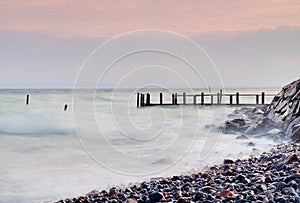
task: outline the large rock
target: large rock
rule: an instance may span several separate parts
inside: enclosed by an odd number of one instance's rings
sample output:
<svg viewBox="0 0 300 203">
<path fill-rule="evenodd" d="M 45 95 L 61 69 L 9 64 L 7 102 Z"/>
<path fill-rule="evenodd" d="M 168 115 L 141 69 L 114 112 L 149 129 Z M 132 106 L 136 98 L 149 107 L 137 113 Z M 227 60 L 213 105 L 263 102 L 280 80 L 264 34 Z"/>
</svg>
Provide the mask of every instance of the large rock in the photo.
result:
<svg viewBox="0 0 300 203">
<path fill-rule="evenodd" d="M 300 124 L 300 79 L 299 79 L 283 87 L 281 91 L 276 95 L 266 111 L 266 117 L 270 119 L 274 122 L 285 132 L 286 136 L 295 138 L 299 138 L 297 129 L 294 128 Z"/>
<path fill-rule="evenodd" d="M 291 138 L 294 140 L 299 140 L 300 138 L 300 124 L 298 124 L 294 126 L 293 127 L 291 135 Z"/>
</svg>

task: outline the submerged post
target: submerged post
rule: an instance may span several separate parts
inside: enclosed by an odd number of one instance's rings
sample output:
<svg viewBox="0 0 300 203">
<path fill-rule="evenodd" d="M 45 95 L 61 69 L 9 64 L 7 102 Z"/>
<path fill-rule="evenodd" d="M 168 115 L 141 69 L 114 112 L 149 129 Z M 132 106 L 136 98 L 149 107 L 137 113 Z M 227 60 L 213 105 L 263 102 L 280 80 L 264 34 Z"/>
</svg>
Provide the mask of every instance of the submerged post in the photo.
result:
<svg viewBox="0 0 300 203">
<path fill-rule="evenodd" d="M 183 103 L 185 106 L 186 102 L 186 93 L 183 93 Z"/>
<path fill-rule="evenodd" d="M 64 111 L 67 111 L 68 105 L 66 103 L 64 106 Z"/>
<path fill-rule="evenodd" d="M 150 104 L 150 93 L 147 93 L 146 96 L 146 106 L 149 106 Z"/>
<path fill-rule="evenodd" d="M 236 104 L 239 104 L 239 92 L 236 92 Z"/>
<path fill-rule="evenodd" d="M 175 105 L 179 104 L 177 102 L 177 93 L 175 93 L 175 96 L 174 101 Z"/>
<path fill-rule="evenodd" d="M 29 94 L 27 94 L 26 97 L 26 105 L 29 105 Z"/>
<path fill-rule="evenodd" d="M 160 103 L 162 106 L 163 102 L 163 93 L 160 93 Z"/>
<path fill-rule="evenodd" d="M 196 95 L 194 95 L 193 98 L 193 104 L 196 105 Z"/>
<path fill-rule="evenodd" d="M 258 106 L 259 102 L 259 95 L 256 95 L 256 103 Z"/>
<path fill-rule="evenodd" d="M 261 97 L 262 95 L 261 102 L 263 106 L 265 102 L 265 92 L 262 92 L 262 93 Z"/>
<path fill-rule="evenodd" d="M 221 93 L 217 92 L 217 104 L 220 104 L 220 94 Z"/>
<path fill-rule="evenodd" d="M 231 106 L 233 103 L 233 95 L 230 95 L 229 98 L 229 102 Z"/>
<path fill-rule="evenodd" d="M 222 102 L 222 98 L 223 92 L 221 88 L 220 90 L 220 99 L 219 103 L 221 104 Z"/>
<path fill-rule="evenodd" d="M 140 106 L 140 100 L 139 102 L 140 96 L 138 92 L 137 94 L 137 108 L 141 107 Z"/>
<path fill-rule="evenodd" d="M 204 92 L 201 92 L 201 105 L 204 105 Z"/>
<path fill-rule="evenodd" d="M 213 102 L 214 99 L 212 94 L 211 97 L 211 105 L 213 105 L 214 100 Z"/>
</svg>

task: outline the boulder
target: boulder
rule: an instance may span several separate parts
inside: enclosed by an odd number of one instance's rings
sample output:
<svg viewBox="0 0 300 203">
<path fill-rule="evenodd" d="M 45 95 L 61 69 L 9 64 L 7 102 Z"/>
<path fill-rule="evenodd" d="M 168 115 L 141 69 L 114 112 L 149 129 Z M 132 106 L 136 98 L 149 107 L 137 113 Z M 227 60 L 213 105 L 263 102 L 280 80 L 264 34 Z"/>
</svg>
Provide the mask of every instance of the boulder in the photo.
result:
<svg viewBox="0 0 300 203">
<path fill-rule="evenodd" d="M 246 135 L 242 134 L 242 135 L 237 136 L 236 139 L 242 140 L 243 139 L 249 139 Z"/>
<path fill-rule="evenodd" d="M 265 117 L 257 119 L 252 125 L 250 125 L 245 131 L 245 133 L 250 134 L 252 134 L 265 133 L 275 128 L 276 128 L 276 123 L 274 122 L 270 119 L 266 117 Z"/>
<path fill-rule="evenodd" d="M 300 123 L 300 79 L 297 80 L 283 87 L 281 91 L 276 95 L 271 103 L 268 107 L 266 112 L 266 116 L 270 119 L 277 124 L 277 126 L 281 127 L 282 129 L 288 137 L 296 138 L 298 134 L 294 134 L 297 130 L 293 127 Z"/>
<path fill-rule="evenodd" d="M 250 142 L 246 145 L 249 147 L 254 147 L 256 145 L 252 142 Z"/>
<path fill-rule="evenodd" d="M 294 125 L 292 130 L 291 137 L 292 140 L 299 140 L 300 138 L 300 123 L 295 125 Z"/>
<path fill-rule="evenodd" d="M 242 118 L 235 118 L 235 119 L 228 121 L 225 122 L 225 130 L 224 128 L 225 133 L 230 134 L 228 133 L 244 132 L 249 126 L 249 124 L 250 122 Z"/>
</svg>

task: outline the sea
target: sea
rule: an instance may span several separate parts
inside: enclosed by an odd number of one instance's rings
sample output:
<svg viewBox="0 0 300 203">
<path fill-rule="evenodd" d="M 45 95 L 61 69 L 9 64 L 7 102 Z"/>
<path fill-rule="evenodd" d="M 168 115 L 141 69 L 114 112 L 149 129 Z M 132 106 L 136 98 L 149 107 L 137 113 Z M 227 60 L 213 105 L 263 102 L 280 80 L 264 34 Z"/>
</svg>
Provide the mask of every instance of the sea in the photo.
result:
<svg viewBox="0 0 300 203">
<path fill-rule="evenodd" d="M 264 138 L 250 138 L 246 140 L 238 140 L 236 134 L 226 134 L 217 126 L 222 126 L 226 120 L 233 117 L 232 113 L 235 109 L 244 107 L 231 106 L 171 105 L 137 108 L 137 92 L 151 93 L 151 103 L 158 103 L 160 91 L 164 96 L 164 103 L 170 103 L 173 91 L 180 95 L 187 90 L 186 95 L 191 95 L 205 90 L 198 89 L 191 90 L 175 89 L 171 90 L 143 89 L 138 91 L 133 89 L 100 89 L 95 90 L 83 89 L 73 90 L 57 89 L 21 89 L 7 90 L 1 89 L 0 94 L 0 202 L 51 202 L 70 197 L 77 197 L 85 194 L 95 189 L 99 190 L 108 189 L 113 186 L 123 187 L 143 181 L 148 181 L 161 177 L 200 172 L 213 165 L 222 163 L 224 158 L 245 158 L 249 156 L 255 156 L 262 152 L 267 151 L 275 144 L 273 140 Z M 238 88 L 223 90 L 223 93 L 250 93 L 259 94 L 263 92 L 273 94 L 279 92 L 279 88 Z M 255 97 L 241 98 L 239 103 L 255 103 Z M 193 97 L 187 96 L 187 103 L 193 103 Z M 270 103 L 273 97 L 267 96 L 265 102 Z M 29 95 L 29 104 L 26 106 L 26 95 Z M 253 142 L 255 147 L 246 146 L 249 142 Z M 182 99 L 179 95 L 177 103 L 182 103 Z M 209 102 L 210 98 L 205 101 Z"/>
</svg>

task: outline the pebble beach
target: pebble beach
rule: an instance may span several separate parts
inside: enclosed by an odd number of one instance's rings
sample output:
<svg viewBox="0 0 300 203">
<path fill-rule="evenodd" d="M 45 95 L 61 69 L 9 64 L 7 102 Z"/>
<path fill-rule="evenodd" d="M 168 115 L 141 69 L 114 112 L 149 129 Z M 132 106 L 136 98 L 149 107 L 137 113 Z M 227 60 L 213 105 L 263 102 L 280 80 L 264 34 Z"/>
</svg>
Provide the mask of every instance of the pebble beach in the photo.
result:
<svg viewBox="0 0 300 203">
<path fill-rule="evenodd" d="M 282 203 L 289 202 L 300 202 L 300 169 L 299 158 L 300 142 L 294 142 L 292 143 L 280 144 L 273 147 L 269 152 L 265 152 L 258 156 L 251 156 L 247 159 L 239 160 L 225 159 L 223 164 L 210 167 L 210 169 L 204 172 L 192 174 L 161 178 L 153 181 L 139 183 L 127 188 L 122 188 L 114 187 L 108 190 L 99 191 L 95 190 L 84 196 L 57 201 L 60 203 L 82 203 L 95 202 L 117 203 L 126 202 L 130 203 L 175 202 L 181 203 L 188 202 L 203 202 L 207 203 L 228 202 L 278 202 Z"/>
</svg>

